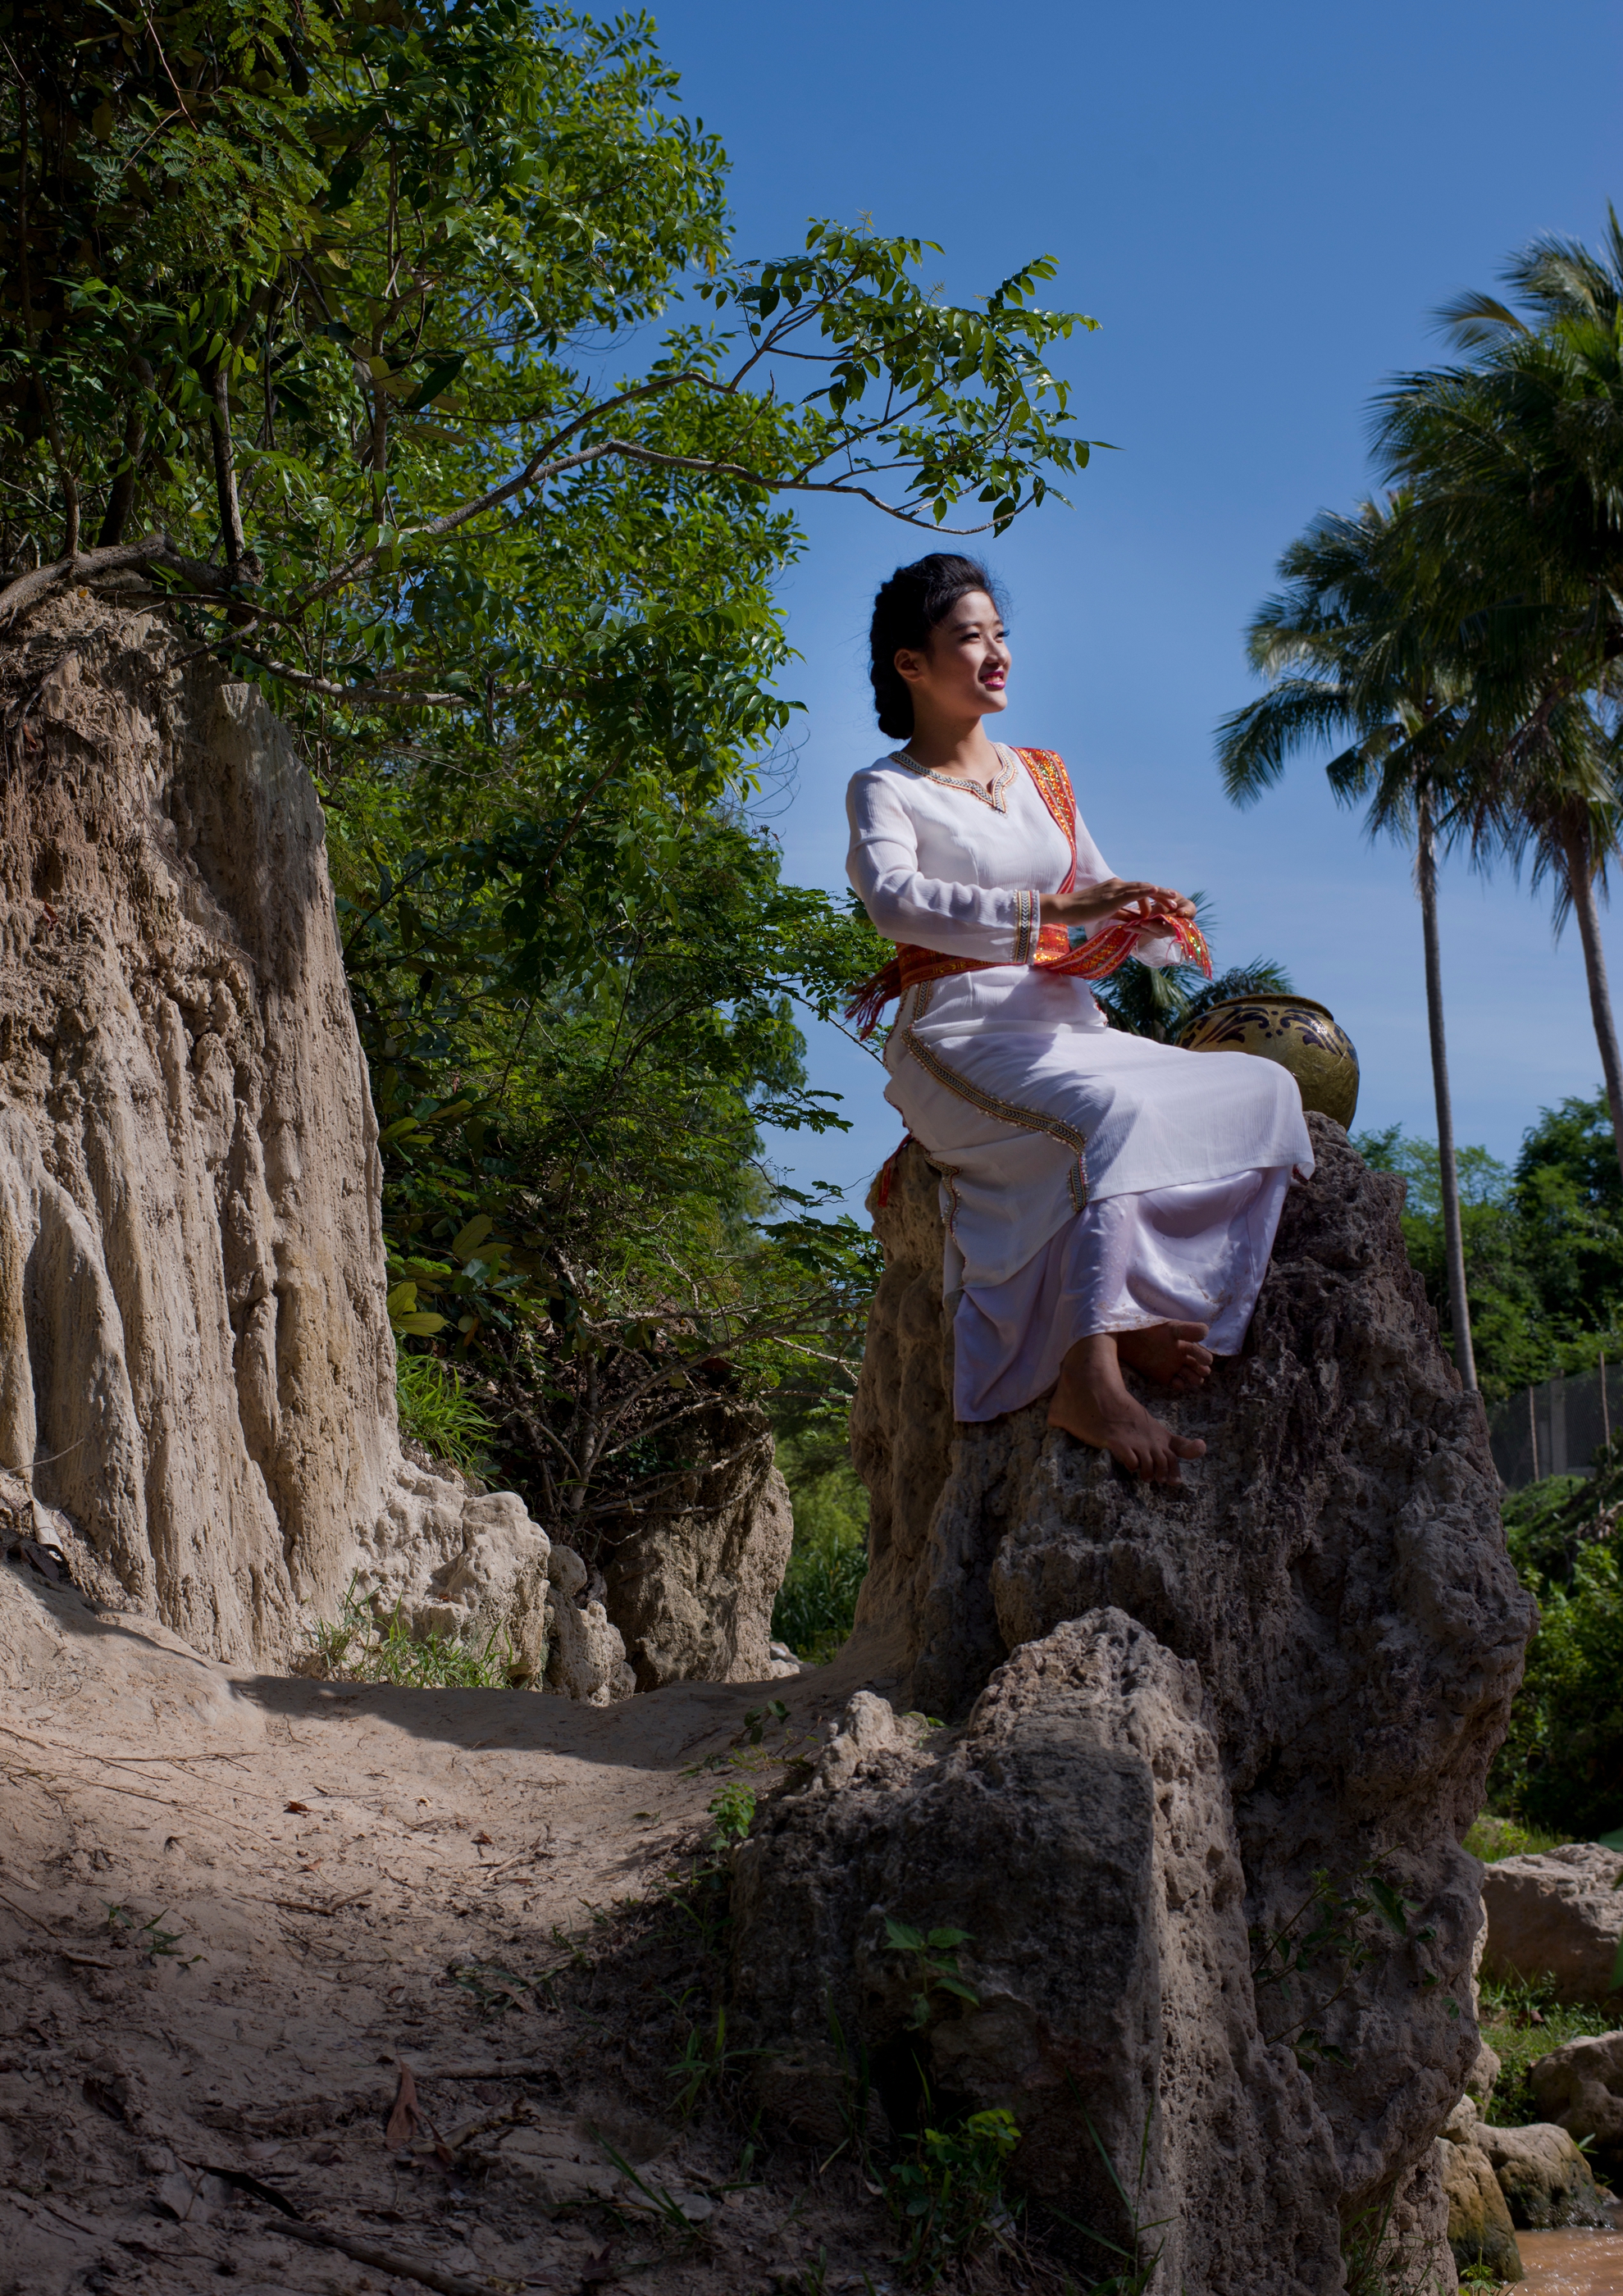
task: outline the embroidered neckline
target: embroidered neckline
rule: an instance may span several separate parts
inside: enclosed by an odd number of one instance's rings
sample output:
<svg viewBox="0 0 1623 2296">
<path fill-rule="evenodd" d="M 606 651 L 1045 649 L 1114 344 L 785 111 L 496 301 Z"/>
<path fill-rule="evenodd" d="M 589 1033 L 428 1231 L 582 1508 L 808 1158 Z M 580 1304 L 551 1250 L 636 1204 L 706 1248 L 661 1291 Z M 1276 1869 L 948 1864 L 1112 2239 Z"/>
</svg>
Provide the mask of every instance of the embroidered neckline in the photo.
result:
<svg viewBox="0 0 1623 2296">
<path fill-rule="evenodd" d="M 890 753 L 890 761 L 898 764 L 919 778 L 927 778 L 950 789 L 961 791 L 1000 813 L 1007 811 L 1003 794 L 1014 774 L 1015 767 L 1000 744 L 993 744 L 1001 762 L 1002 769 L 990 791 L 969 777 L 950 775 L 938 769 L 926 768 L 902 750 Z"/>
</svg>

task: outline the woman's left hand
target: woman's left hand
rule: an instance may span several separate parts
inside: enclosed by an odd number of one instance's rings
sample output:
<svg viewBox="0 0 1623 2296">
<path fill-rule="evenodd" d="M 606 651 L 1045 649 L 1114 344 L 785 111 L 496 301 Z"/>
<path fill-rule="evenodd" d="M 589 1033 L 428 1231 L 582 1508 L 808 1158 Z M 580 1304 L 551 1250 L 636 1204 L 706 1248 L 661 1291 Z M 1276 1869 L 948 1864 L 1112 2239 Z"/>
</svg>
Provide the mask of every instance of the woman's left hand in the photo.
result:
<svg viewBox="0 0 1623 2296">
<path fill-rule="evenodd" d="M 1194 903 L 1178 892 L 1144 881 L 1127 881 L 1114 878 L 1075 888 L 1071 892 L 1041 895 L 1040 912 L 1042 923 L 1089 928 L 1119 919 L 1130 924 L 1140 918 L 1171 915 L 1193 919 L 1195 914 Z"/>
<path fill-rule="evenodd" d="M 1190 898 L 1167 889 L 1159 889 L 1154 892 L 1124 905 L 1115 914 L 1124 922 L 1132 922 L 1136 917 L 1176 916 L 1193 922 L 1196 914 L 1195 904 Z"/>
</svg>

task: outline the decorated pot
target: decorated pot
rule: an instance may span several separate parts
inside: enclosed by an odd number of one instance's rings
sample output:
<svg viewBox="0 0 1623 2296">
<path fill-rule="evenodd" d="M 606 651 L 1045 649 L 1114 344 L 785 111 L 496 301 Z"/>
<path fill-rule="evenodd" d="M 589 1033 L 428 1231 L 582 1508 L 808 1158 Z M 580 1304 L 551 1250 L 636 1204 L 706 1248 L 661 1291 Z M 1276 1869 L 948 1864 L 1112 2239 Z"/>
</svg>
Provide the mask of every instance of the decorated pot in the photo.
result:
<svg viewBox="0 0 1623 2296">
<path fill-rule="evenodd" d="M 1205 1012 L 1179 1040 L 1186 1050 L 1238 1051 L 1270 1058 L 1288 1069 L 1299 1083 L 1304 1111 L 1318 1111 L 1349 1129 L 1356 1111 L 1359 1086 L 1359 1069 L 1356 1048 L 1325 1006 L 1312 1000 L 1285 994 L 1227 999 Z"/>
</svg>

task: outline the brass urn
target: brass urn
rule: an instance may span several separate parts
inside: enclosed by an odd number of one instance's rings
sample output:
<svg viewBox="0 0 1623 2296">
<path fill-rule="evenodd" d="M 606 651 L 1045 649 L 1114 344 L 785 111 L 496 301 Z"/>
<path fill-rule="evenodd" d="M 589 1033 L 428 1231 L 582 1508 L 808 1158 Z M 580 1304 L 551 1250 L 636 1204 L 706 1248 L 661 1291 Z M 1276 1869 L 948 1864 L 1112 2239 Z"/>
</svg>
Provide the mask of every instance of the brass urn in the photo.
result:
<svg viewBox="0 0 1623 2296">
<path fill-rule="evenodd" d="M 1318 1111 L 1349 1130 L 1357 1110 L 1360 1070 L 1355 1047 L 1325 1006 L 1310 999 L 1285 995 L 1229 998 L 1208 1009 L 1179 1039 L 1184 1048 L 1193 1051 L 1238 1051 L 1270 1058 L 1286 1068 L 1297 1079 L 1305 1111 Z"/>
</svg>

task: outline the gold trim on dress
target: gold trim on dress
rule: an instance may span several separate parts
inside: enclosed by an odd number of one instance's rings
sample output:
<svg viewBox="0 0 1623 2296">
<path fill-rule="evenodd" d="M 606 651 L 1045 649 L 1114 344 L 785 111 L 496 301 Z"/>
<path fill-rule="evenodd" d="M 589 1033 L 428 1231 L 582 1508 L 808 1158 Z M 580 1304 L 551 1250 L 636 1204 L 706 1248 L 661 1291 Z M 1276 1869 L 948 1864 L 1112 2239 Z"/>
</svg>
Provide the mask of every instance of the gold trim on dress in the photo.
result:
<svg viewBox="0 0 1623 2296">
<path fill-rule="evenodd" d="M 960 1199 L 955 1183 L 962 1171 L 962 1168 L 939 1161 L 931 1157 L 930 1161 L 941 1177 L 948 1194 L 950 1208 L 947 1220 L 947 1232 L 956 1240 L 956 1220 Z"/>
<path fill-rule="evenodd" d="M 1024 965 L 1032 963 L 1037 953 L 1041 936 L 1040 896 L 1030 890 L 1017 890 L 1015 894 L 1016 909 L 1014 964 Z"/>
<path fill-rule="evenodd" d="M 1000 813 L 1007 813 L 1003 794 L 1016 770 L 1012 760 L 1004 758 L 1001 744 L 993 744 L 1003 768 L 990 791 L 968 777 L 949 775 L 939 770 L 924 767 L 903 750 L 890 753 L 889 761 L 898 764 L 919 778 L 927 778 L 944 786 L 965 792 Z"/>
<path fill-rule="evenodd" d="M 910 1023 L 902 1032 L 905 1048 L 933 1078 L 953 1094 L 996 1119 L 1015 1128 L 1040 1132 L 1055 1138 L 1074 1152 L 1085 1177 L 1086 1136 L 1060 1119 L 1024 1108 L 982 1091 L 958 1074 L 918 1040 Z"/>
</svg>

